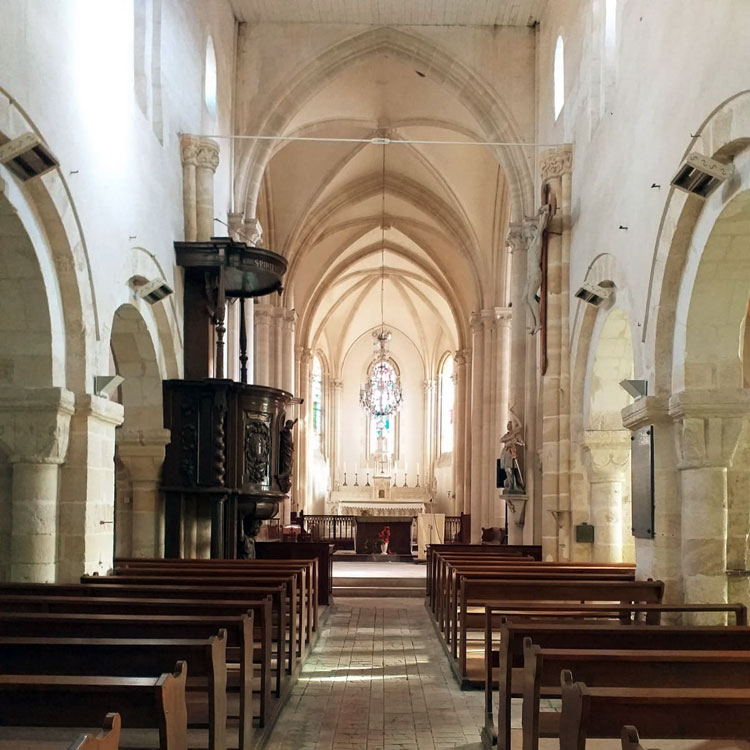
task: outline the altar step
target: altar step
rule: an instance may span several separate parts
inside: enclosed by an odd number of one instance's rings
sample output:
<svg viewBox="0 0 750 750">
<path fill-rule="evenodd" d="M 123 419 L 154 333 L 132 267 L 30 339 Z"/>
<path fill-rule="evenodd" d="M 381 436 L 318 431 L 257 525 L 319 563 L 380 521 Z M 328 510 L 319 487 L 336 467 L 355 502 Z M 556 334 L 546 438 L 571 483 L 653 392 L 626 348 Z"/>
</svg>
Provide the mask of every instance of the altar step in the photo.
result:
<svg viewBox="0 0 750 750">
<path fill-rule="evenodd" d="M 416 578 L 401 578 L 345 577 L 333 576 L 333 597 L 406 597 L 425 598 L 425 584 L 424 579 Z"/>
</svg>

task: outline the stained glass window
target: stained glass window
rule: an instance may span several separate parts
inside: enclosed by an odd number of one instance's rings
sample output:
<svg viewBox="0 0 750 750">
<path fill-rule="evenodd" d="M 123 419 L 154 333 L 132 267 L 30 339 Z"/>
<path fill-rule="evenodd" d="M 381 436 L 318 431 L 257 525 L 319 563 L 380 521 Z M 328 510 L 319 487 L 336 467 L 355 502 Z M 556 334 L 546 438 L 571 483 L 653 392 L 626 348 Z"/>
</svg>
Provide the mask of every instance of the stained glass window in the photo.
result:
<svg viewBox="0 0 750 750">
<path fill-rule="evenodd" d="M 314 356 L 312 366 L 311 392 L 312 412 L 312 429 L 313 433 L 319 440 L 322 434 L 323 401 L 322 376 L 322 366 L 319 358 Z"/>
</svg>

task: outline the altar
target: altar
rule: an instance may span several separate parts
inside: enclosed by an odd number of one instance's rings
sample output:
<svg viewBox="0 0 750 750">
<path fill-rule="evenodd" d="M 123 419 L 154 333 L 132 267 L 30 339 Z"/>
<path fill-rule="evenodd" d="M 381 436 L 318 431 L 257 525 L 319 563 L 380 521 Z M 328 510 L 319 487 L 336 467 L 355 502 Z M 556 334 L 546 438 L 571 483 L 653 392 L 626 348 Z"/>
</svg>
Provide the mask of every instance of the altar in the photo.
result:
<svg viewBox="0 0 750 750">
<path fill-rule="evenodd" d="M 431 499 L 426 487 L 396 487 L 390 486 L 392 480 L 388 477 L 374 477 L 370 485 L 342 486 L 332 492 L 326 504 L 326 513 L 333 515 L 376 516 L 405 516 L 412 517 L 424 513 Z"/>
<path fill-rule="evenodd" d="M 358 516 L 355 525 L 355 552 L 359 554 L 406 555 L 411 556 L 413 519 L 402 516 Z"/>
</svg>

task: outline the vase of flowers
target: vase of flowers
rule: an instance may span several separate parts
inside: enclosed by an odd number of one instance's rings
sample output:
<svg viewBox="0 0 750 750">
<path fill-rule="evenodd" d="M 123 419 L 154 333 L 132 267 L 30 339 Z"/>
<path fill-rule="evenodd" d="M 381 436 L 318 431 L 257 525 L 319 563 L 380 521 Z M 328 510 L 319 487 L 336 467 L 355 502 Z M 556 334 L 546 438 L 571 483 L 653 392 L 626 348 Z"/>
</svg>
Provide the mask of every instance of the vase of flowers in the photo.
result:
<svg viewBox="0 0 750 750">
<path fill-rule="evenodd" d="M 378 533 L 376 543 L 377 547 L 380 554 L 385 555 L 389 554 L 388 549 L 391 531 L 389 526 L 386 526 Z"/>
</svg>

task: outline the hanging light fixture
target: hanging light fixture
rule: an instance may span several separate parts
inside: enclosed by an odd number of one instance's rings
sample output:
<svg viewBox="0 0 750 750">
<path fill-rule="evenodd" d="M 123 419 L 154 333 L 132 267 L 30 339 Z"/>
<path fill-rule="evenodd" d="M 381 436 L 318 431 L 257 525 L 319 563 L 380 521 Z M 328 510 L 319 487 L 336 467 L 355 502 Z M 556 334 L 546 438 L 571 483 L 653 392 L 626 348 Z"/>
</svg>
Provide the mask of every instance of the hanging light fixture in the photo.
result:
<svg viewBox="0 0 750 750">
<path fill-rule="evenodd" d="M 383 143 L 382 160 L 381 232 L 381 286 L 380 290 L 381 322 L 380 329 L 373 332 L 375 355 L 370 366 L 370 376 L 360 390 L 360 404 L 376 420 L 379 429 L 384 428 L 386 418 L 396 413 L 403 403 L 403 394 L 399 377 L 389 360 L 389 346 L 392 335 L 390 331 L 385 329 L 384 320 L 385 235 L 385 143 Z"/>
</svg>

